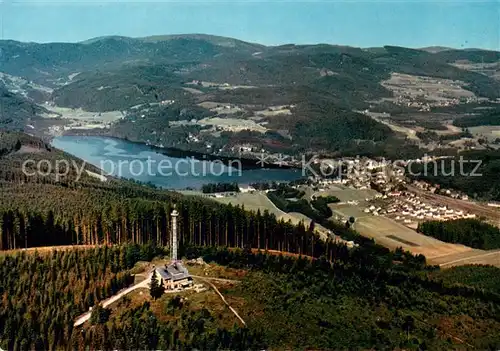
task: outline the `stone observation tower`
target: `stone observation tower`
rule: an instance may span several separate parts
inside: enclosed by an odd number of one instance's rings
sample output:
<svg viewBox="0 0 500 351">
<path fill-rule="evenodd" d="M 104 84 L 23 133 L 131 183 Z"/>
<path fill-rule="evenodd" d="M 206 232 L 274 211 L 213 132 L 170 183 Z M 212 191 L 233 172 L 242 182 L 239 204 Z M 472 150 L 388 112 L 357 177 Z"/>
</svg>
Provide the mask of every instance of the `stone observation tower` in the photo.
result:
<svg viewBox="0 0 500 351">
<path fill-rule="evenodd" d="M 171 258 L 172 262 L 176 262 L 178 258 L 178 247 L 177 226 L 177 218 L 179 214 L 175 208 L 174 206 L 174 210 L 171 212 L 172 220 L 172 231 L 170 247 L 171 247 Z"/>
<path fill-rule="evenodd" d="M 193 281 L 186 267 L 184 267 L 181 260 L 178 260 L 178 235 L 177 218 L 179 214 L 174 205 L 174 209 L 171 213 L 172 221 L 172 229 L 170 245 L 171 261 L 167 266 L 156 268 L 156 271 L 160 276 L 163 281 L 164 288 L 168 290 L 175 290 L 179 291 L 193 286 Z"/>
</svg>

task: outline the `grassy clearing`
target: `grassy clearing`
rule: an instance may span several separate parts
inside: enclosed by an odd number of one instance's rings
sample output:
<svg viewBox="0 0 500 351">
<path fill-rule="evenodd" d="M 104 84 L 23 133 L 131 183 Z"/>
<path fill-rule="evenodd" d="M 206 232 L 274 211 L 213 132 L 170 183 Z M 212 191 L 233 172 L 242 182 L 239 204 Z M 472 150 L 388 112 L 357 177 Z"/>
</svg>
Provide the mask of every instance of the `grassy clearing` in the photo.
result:
<svg viewBox="0 0 500 351">
<path fill-rule="evenodd" d="M 278 218 L 282 218 L 287 221 L 293 218 L 277 208 L 268 198 L 264 193 L 255 192 L 254 194 L 248 193 L 239 193 L 234 196 L 230 196 L 221 198 L 215 198 L 215 200 L 224 204 L 229 204 L 229 203 L 233 205 L 244 206 L 246 210 L 255 211 L 259 210 L 262 212 L 266 210 L 273 214 Z"/>
</svg>

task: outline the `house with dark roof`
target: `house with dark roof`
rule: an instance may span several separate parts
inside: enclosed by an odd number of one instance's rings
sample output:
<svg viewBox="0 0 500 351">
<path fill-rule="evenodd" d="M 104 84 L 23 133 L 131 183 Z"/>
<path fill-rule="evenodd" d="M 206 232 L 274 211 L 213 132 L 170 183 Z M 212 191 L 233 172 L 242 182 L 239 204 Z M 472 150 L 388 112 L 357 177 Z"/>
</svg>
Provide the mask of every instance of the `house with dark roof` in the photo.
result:
<svg viewBox="0 0 500 351">
<path fill-rule="evenodd" d="M 183 266 L 181 262 L 174 262 L 166 266 L 156 268 L 156 271 L 163 281 L 164 286 L 166 290 L 180 289 L 189 287 L 193 285 L 193 281 L 187 269 Z"/>
</svg>

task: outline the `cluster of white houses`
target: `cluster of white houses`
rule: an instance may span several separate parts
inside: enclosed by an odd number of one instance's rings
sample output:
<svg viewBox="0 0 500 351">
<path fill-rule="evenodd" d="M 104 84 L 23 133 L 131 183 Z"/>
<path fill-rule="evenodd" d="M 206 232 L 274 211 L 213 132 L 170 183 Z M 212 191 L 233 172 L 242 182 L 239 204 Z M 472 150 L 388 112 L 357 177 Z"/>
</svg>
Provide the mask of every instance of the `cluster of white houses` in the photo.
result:
<svg viewBox="0 0 500 351">
<path fill-rule="evenodd" d="M 413 193 L 407 192 L 401 192 L 395 191 L 383 196 L 377 196 L 374 198 L 389 199 L 388 201 L 377 206 L 373 204 L 365 208 L 363 212 L 376 216 L 385 215 L 403 223 L 408 225 L 412 225 L 417 222 L 433 220 L 440 221 L 445 221 L 466 218 L 476 218 L 475 214 L 467 213 L 461 210 L 452 209 L 445 206 L 433 205 L 425 202 L 419 197 Z M 368 203 L 371 199 L 366 199 Z"/>
<path fill-rule="evenodd" d="M 428 191 L 432 193 L 438 193 L 441 195 L 447 196 L 452 198 L 459 199 L 466 201 L 470 200 L 469 199 L 468 195 L 465 194 L 454 190 L 441 188 L 438 184 L 434 185 L 431 184 L 424 181 L 417 181 L 415 180 L 412 184 L 420 189 Z"/>
<path fill-rule="evenodd" d="M 461 210 L 452 209 L 445 206 L 432 205 L 423 201 L 416 195 L 412 194 L 414 196 L 406 197 L 402 197 L 397 199 L 388 206 L 386 210 L 387 214 L 393 214 L 397 215 L 394 219 L 403 221 L 408 224 L 414 220 L 434 220 L 443 221 L 460 219 L 465 218 L 475 218 L 477 215 L 467 213 Z"/>
</svg>

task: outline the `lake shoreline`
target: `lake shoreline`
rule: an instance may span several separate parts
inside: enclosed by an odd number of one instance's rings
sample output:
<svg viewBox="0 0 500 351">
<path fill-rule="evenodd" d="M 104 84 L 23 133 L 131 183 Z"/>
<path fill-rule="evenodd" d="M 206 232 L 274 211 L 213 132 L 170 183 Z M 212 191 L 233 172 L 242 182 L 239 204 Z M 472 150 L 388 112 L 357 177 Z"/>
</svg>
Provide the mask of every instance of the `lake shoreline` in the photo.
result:
<svg viewBox="0 0 500 351">
<path fill-rule="evenodd" d="M 217 155 L 173 147 L 162 147 L 155 145 L 146 143 L 142 141 L 137 141 L 119 137 L 113 135 L 108 133 L 94 133 L 89 130 L 82 131 L 82 133 L 72 130 L 68 130 L 61 136 L 75 136 L 98 137 L 105 137 L 122 141 L 129 142 L 134 144 L 148 146 L 151 150 L 168 156 L 180 158 L 193 158 L 200 161 L 220 161 L 224 164 L 230 166 L 232 162 L 239 161 L 243 170 L 262 169 L 294 169 L 301 170 L 299 166 L 279 164 L 266 162 L 262 162 L 257 159 L 234 156 L 227 156 Z M 52 136 L 51 140 L 56 136 Z"/>
<path fill-rule="evenodd" d="M 302 173 L 299 169 L 280 167 L 266 168 L 256 166 L 255 161 L 246 165 L 239 160 L 226 158 L 226 162 L 233 163 L 228 166 L 218 157 L 211 158 L 203 155 L 184 152 L 176 152 L 168 149 L 108 136 L 100 135 L 77 135 L 55 136 L 50 145 L 103 169 L 111 175 L 134 180 L 143 183 L 150 183 L 165 189 L 200 189 L 204 184 L 223 183 L 236 183 L 245 186 L 255 183 L 286 182 L 302 179 Z M 157 167 L 163 164 L 163 170 Z M 170 165 L 168 169 L 164 169 L 165 165 Z"/>
</svg>

